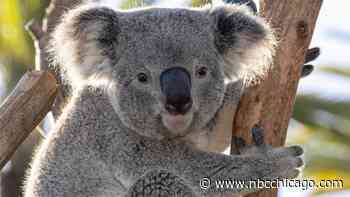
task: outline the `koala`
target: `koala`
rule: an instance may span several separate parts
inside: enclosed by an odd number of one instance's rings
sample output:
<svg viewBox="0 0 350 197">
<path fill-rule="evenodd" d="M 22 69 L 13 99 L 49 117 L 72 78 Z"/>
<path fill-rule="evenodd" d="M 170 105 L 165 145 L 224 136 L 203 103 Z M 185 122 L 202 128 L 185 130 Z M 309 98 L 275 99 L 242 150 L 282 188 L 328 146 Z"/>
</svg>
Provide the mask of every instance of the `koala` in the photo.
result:
<svg viewBox="0 0 350 197">
<path fill-rule="evenodd" d="M 241 146 L 239 155 L 226 155 L 219 152 L 230 145 L 231 138 L 225 139 L 230 130 L 222 131 L 220 119 L 231 118 L 245 85 L 259 81 L 269 69 L 274 53 L 275 40 L 271 29 L 265 21 L 250 11 L 247 6 L 223 4 L 218 6 L 198 8 L 162 8 L 152 7 L 121 11 L 94 4 L 80 6 L 68 12 L 57 27 L 52 36 L 51 52 L 56 65 L 61 65 L 73 87 L 73 95 L 53 130 L 44 141 L 36 153 L 24 189 L 24 197 L 72 196 L 79 197 L 92 196 L 96 197 L 139 196 L 220 196 L 225 192 L 239 194 L 257 191 L 258 188 L 239 187 L 224 191 L 218 190 L 213 183 L 207 188 L 201 188 L 200 180 L 207 178 L 213 181 L 230 179 L 244 181 L 248 185 L 249 180 L 264 180 L 294 178 L 299 174 L 298 168 L 303 165 L 301 157 L 303 150 L 298 146 L 273 148 L 263 143 L 263 130 L 254 128 L 252 133 L 256 146 Z"/>
</svg>

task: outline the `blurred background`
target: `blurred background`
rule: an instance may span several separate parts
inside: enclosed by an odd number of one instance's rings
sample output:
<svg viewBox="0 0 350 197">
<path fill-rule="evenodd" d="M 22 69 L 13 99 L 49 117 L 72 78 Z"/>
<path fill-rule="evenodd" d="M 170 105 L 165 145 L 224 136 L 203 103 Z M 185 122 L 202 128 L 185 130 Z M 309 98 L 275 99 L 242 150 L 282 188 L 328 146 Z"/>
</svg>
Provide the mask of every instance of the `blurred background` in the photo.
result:
<svg viewBox="0 0 350 197">
<path fill-rule="evenodd" d="M 279 196 L 286 197 L 293 196 L 297 197 L 308 196 L 328 196 L 332 197 L 345 196 L 350 196 L 350 54 L 350 13 L 348 9 L 350 1 L 338 0 L 325 0 L 318 21 L 311 46 L 319 46 L 322 50 L 320 58 L 314 62 L 316 69 L 312 75 L 301 80 L 300 83 L 293 117 L 288 134 L 287 143 L 292 144 L 301 144 L 305 149 L 305 157 L 306 163 L 302 179 L 312 179 L 317 180 L 332 179 L 343 180 L 343 188 L 314 189 L 288 188 L 280 189 Z M 34 18 L 41 19 L 50 0 L 0 0 L 0 103 L 10 92 L 29 66 L 34 65 L 34 49 L 33 42 L 24 28 L 25 23 Z M 1 197 L 15 197 L 19 194 L 10 189 L 14 185 L 18 186 L 23 180 L 7 179 L 11 177 L 23 177 L 24 170 L 31 156 L 30 152 L 22 151 L 3 169 L 0 181 Z M 105 0 L 104 3 L 125 9 L 155 4 L 166 7 L 185 6 L 200 6 L 205 4 L 210 0 Z M 24 144 L 26 150 L 30 150 L 38 141 L 28 140 Z M 37 139 L 35 131 L 29 139 Z"/>
</svg>

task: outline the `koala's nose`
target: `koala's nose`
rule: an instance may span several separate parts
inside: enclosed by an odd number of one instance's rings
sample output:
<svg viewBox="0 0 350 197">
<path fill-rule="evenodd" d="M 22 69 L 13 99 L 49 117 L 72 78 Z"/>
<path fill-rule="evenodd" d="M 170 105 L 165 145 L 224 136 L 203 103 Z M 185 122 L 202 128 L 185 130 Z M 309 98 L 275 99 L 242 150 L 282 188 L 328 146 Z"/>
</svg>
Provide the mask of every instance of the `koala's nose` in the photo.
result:
<svg viewBox="0 0 350 197">
<path fill-rule="evenodd" d="M 189 74 L 186 69 L 180 67 L 171 68 L 166 70 L 161 74 L 160 78 L 161 90 L 165 97 L 165 109 L 170 113 L 174 115 L 184 114 L 188 112 L 192 106 L 191 89 L 191 79 Z"/>
</svg>

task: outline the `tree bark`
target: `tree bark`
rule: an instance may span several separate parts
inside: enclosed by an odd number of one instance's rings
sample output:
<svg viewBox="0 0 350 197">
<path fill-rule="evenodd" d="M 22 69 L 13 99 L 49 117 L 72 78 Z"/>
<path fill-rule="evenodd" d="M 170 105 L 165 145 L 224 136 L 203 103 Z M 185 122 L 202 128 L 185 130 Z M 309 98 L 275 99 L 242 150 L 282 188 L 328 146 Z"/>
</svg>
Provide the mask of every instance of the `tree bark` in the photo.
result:
<svg viewBox="0 0 350 197">
<path fill-rule="evenodd" d="M 8 160 L 16 150 L 17 148 L 48 113 L 51 109 L 51 107 L 57 92 L 57 87 L 55 78 L 49 72 L 33 71 L 25 74 L 12 92 L 0 107 L 0 169 L 5 165 Z"/>
<path fill-rule="evenodd" d="M 300 78 L 301 70 L 305 60 L 305 55 L 309 46 L 313 33 L 318 15 L 322 4 L 322 0 L 261 0 L 260 5 L 260 14 L 267 19 L 275 31 L 276 36 L 279 43 L 276 50 L 276 55 L 274 61 L 274 65 L 267 75 L 266 79 L 259 84 L 249 87 L 240 100 L 240 101 L 233 124 L 233 136 L 241 137 L 251 144 L 251 130 L 256 124 L 265 129 L 265 143 L 275 146 L 282 146 L 285 142 L 288 125 L 292 114 L 298 83 Z M 249 196 L 268 197 L 277 196 L 277 190 L 271 191 L 264 191 L 248 195 Z"/>
</svg>

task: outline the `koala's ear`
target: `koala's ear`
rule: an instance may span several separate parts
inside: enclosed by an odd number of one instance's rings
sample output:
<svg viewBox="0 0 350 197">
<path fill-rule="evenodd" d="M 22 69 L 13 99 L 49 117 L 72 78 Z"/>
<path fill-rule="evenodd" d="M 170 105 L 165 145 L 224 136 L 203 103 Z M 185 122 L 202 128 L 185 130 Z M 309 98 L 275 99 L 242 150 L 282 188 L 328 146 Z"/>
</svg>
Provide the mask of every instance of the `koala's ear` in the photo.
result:
<svg viewBox="0 0 350 197">
<path fill-rule="evenodd" d="M 118 40 L 117 37 L 120 31 L 118 23 L 118 17 L 116 12 L 109 8 L 93 5 L 87 5 L 69 11 L 63 18 L 53 33 L 50 45 L 50 50 L 54 64 L 58 65 L 66 71 L 69 79 L 74 83 L 78 83 L 94 75 L 104 73 L 111 68 L 112 60 L 114 60 L 115 52 L 115 48 Z"/>
<path fill-rule="evenodd" d="M 210 13 L 213 20 L 214 26 L 215 44 L 220 54 L 222 54 L 225 65 L 224 71 L 228 78 L 239 77 L 243 76 L 246 82 L 255 82 L 264 76 L 272 62 L 272 60 L 274 53 L 275 40 L 272 31 L 264 20 L 254 15 L 245 5 L 224 5 L 224 6 L 213 8 Z"/>
</svg>

